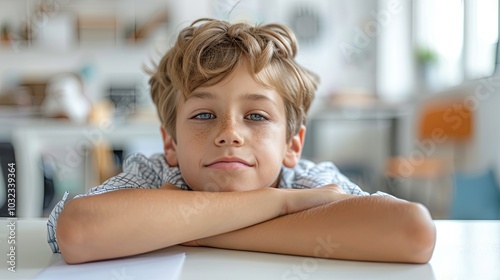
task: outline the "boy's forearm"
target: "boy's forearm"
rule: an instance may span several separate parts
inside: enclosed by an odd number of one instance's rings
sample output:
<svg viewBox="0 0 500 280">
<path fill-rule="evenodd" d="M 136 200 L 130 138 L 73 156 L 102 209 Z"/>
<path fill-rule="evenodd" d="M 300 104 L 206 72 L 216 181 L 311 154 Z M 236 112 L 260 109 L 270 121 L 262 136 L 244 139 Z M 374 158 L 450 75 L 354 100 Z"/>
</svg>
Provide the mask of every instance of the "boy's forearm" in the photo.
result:
<svg viewBox="0 0 500 280">
<path fill-rule="evenodd" d="M 271 189 L 243 192 L 210 193 L 173 190 L 162 190 L 126 189 L 102 194 L 74 199 L 68 202 L 57 220 L 57 237 L 60 249 L 66 261 L 70 263 L 75 263 L 126 256 L 158 249 L 188 241 L 239 229 L 277 217 L 281 214 L 283 203 L 281 195 L 277 190 Z"/>
<path fill-rule="evenodd" d="M 311 257 L 368 261 L 427 263 L 432 255 L 435 241 L 435 228 L 427 209 L 420 205 L 392 198 L 372 196 L 370 197 L 357 197 L 333 203 L 294 214 L 279 217 L 269 221 L 250 227 L 221 235 L 210 237 L 197 241 L 199 245 L 222 248 L 266 252 L 299 255 Z"/>
</svg>

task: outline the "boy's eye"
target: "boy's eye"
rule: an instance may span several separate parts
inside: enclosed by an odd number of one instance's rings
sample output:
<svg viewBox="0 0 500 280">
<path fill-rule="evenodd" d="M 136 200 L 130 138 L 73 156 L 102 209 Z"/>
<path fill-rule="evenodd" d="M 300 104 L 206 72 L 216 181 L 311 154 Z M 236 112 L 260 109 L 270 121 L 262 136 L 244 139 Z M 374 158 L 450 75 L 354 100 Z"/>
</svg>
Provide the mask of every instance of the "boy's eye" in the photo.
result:
<svg viewBox="0 0 500 280">
<path fill-rule="evenodd" d="M 214 119 L 215 117 L 216 116 L 210 113 L 201 113 L 193 117 L 193 119 L 198 119 L 203 120 Z"/>
<path fill-rule="evenodd" d="M 253 121 L 261 121 L 268 120 L 265 117 L 259 114 L 255 114 L 255 113 L 253 114 L 248 114 L 246 118 Z"/>
</svg>

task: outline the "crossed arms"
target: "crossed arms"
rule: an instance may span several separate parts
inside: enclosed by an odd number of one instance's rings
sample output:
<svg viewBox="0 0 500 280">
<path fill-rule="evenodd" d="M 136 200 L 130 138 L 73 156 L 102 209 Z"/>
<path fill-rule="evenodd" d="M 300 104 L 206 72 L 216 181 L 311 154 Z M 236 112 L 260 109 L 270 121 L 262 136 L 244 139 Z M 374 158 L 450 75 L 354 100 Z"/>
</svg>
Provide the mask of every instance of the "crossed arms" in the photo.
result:
<svg viewBox="0 0 500 280">
<path fill-rule="evenodd" d="M 389 197 L 375 196 L 354 196 L 344 193 L 340 187 L 332 185 L 315 189 L 290 190 L 269 188 L 242 192 L 207 192 L 183 191 L 167 183 L 161 189 L 127 189 L 73 199 L 66 204 L 58 219 L 56 233 L 61 253 L 67 263 L 79 263 L 114 258 L 138 254 L 179 244 L 287 254 L 326 258 L 371 261 L 425 263 L 431 258 L 435 242 L 435 228 L 427 209 L 419 204 Z"/>
</svg>

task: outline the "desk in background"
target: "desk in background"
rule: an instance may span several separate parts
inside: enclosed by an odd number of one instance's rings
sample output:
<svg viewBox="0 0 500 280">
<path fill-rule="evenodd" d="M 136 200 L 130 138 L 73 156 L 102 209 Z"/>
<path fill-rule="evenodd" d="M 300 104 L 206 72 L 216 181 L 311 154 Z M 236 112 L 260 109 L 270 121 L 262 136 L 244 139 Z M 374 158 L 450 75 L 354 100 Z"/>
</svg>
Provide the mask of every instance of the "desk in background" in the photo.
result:
<svg viewBox="0 0 500 280">
<path fill-rule="evenodd" d="M 95 175 L 92 171 L 93 167 L 87 157 L 87 150 L 91 150 L 95 145 L 104 141 L 113 146 L 131 148 L 130 152 L 143 152 L 148 155 L 154 152 L 162 152 L 160 124 L 156 122 L 149 122 L 111 123 L 100 126 L 92 125 L 78 125 L 66 121 L 41 119 L 41 120 L 26 119 L 14 120 L 0 120 L 0 142 L 11 142 L 14 148 L 16 163 L 16 196 L 17 216 L 21 218 L 37 218 L 43 216 L 44 191 L 44 176 L 42 168 L 42 154 L 47 150 L 58 150 L 62 156 L 54 165 L 63 172 L 59 177 L 71 179 L 72 173 L 81 173 L 77 180 L 82 186 L 79 190 L 73 190 L 71 186 L 65 186 L 64 191 L 68 190 L 73 195 L 85 192 L 87 188 L 97 185 L 92 179 Z M 2 181 L 0 187 L 0 197 L 5 196 L 6 190 Z M 1 208 L 4 201 L 0 201 Z"/>
<path fill-rule="evenodd" d="M 438 233 L 436 249 L 430 262 L 424 265 L 344 261 L 251 252 L 225 250 L 209 248 L 175 246 L 148 254 L 167 254 L 185 252 L 186 256 L 180 279 L 218 279 L 258 280 L 271 279 L 302 279 L 394 279 L 417 280 L 448 279 L 500 279 L 500 221 L 452 221 L 441 220 L 435 221 Z M 46 267 L 60 260 L 62 255 L 51 253 L 46 240 L 46 219 L 18 219 L 16 223 L 16 273 L 9 272 L 7 263 L 2 260 L 0 267 L 0 279 L 31 279 Z M 8 252 L 7 242 L 9 233 L 8 220 L 2 219 L 0 223 L 0 248 L 5 260 Z"/>
</svg>

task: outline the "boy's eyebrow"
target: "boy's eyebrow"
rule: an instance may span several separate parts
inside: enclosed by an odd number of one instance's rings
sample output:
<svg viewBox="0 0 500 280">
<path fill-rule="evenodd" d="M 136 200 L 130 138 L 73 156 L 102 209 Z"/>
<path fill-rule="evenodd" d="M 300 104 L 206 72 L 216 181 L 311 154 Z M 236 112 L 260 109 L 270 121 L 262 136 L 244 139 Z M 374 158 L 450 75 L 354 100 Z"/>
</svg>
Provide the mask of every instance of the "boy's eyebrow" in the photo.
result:
<svg viewBox="0 0 500 280">
<path fill-rule="evenodd" d="M 211 93 L 207 92 L 203 92 L 199 91 L 201 92 L 194 92 L 187 97 L 186 100 L 193 98 L 204 99 L 216 100 L 216 96 Z"/>
<path fill-rule="evenodd" d="M 243 96 L 244 100 L 245 99 L 253 101 L 258 101 L 262 100 L 271 102 L 272 103 L 276 106 L 277 106 L 277 104 L 274 100 L 270 98 L 266 95 L 257 93 L 248 93 Z"/>
</svg>

